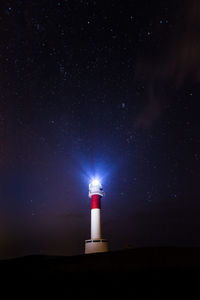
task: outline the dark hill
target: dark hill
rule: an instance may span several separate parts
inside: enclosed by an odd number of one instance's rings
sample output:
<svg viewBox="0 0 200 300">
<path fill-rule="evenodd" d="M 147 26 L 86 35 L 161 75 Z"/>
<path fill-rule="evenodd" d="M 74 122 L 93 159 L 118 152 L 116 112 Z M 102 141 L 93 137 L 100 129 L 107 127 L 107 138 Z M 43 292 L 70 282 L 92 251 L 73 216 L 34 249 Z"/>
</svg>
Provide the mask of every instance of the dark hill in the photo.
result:
<svg viewBox="0 0 200 300">
<path fill-rule="evenodd" d="M 120 251 L 96 254 L 67 257 L 55 256 L 30 256 L 0 261 L 0 268 L 3 279 L 10 282 L 15 281 L 25 282 L 28 281 L 32 283 L 36 280 L 39 282 L 54 283 L 63 282 L 64 291 L 67 295 L 69 287 L 70 289 L 75 282 L 84 293 L 100 284 L 101 287 L 111 289 L 114 294 L 121 289 L 131 292 L 138 296 L 144 295 L 144 297 L 157 296 L 162 294 L 162 299 L 169 294 L 170 297 L 176 293 L 185 295 L 187 289 L 188 296 L 195 292 L 199 295 L 200 285 L 200 248 L 141 248 L 136 249 L 131 249 Z M 48 287 L 47 293 L 51 291 Z"/>
</svg>

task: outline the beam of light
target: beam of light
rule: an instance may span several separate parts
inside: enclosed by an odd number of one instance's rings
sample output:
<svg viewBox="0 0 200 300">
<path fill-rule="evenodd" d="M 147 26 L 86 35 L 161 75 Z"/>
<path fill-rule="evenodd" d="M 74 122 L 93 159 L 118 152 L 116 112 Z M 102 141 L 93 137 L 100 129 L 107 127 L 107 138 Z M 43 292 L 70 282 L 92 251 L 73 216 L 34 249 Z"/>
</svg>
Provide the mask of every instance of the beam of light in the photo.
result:
<svg viewBox="0 0 200 300">
<path fill-rule="evenodd" d="M 100 186 L 101 184 L 99 179 L 97 178 L 93 179 L 92 178 L 91 184 L 94 186 Z"/>
</svg>

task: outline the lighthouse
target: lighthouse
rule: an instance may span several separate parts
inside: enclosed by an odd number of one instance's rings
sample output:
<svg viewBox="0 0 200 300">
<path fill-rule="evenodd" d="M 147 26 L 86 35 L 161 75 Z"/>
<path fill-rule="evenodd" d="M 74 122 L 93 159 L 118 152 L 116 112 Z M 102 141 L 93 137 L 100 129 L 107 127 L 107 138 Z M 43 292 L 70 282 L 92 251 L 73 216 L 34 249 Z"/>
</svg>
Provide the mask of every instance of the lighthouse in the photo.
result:
<svg viewBox="0 0 200 300">
<path fill-rule="evenodd" d="M 89 196 L 91 199 L 91 237 L 89 240 L 85 240 L 85 254 L 95 253 L 100 252 L 107 252 L 108 250 L 108 243 L 106 239 L 102 239 L 101 228 L 101 200 L 102 196 L 104 196 L 103 188 L 99 180 L 95 179 L 89 184 Z"/>
</svg>

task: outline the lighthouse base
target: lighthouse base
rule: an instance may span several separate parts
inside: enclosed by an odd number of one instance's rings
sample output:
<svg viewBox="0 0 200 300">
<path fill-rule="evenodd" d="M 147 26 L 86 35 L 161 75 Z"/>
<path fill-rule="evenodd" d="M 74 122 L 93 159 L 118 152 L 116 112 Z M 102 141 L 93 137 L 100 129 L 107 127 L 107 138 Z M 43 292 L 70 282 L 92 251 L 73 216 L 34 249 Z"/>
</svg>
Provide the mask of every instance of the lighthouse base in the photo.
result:
<svg viewBox="0 0 200 300">
<path fill-rule="evenodd" d="M 92 239 L 88 240 L 85 240 L 85 254 L 88 254 L 102 252 L 108 252 L 108 241 L 104 239 Z"/>
</svg>

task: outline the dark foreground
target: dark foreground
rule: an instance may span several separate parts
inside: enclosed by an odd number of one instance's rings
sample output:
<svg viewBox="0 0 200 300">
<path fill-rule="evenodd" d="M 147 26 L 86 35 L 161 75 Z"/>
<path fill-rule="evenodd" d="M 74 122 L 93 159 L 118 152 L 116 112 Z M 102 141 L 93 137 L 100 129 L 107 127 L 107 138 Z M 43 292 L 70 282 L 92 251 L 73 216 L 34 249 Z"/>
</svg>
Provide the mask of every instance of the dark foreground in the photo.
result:
<svg viewBox="0 0 200 300">
<path fill-rule="evenodd" d="M 3 261 L 0 261 L 1 283 L 1 287 L 9 283 L 8 294 L 13 292 L 19 295 L 27 289 L 27 296 L 43 292 L 48 297 L 56 295 L 56 299 L 60 299 L 64 296 L 74 295 L 75 296 L 79 294 L 85 297 L 97 298 L 98 296 L 105 298 L 109 295 L 114 297 L 120 294 L 124 295 L 121 299 L 128 297 L 139 299 L 181 299 L 185 297 L 192 299 L 200 296 L 200 248 L 145 248 L 141 249 L 132 249 L 121 251 L 97 254 L 68 257 L 46 256 L 30 256 Z M 18 287 L 13 290 L 14 285 Z"/>
</svg>

